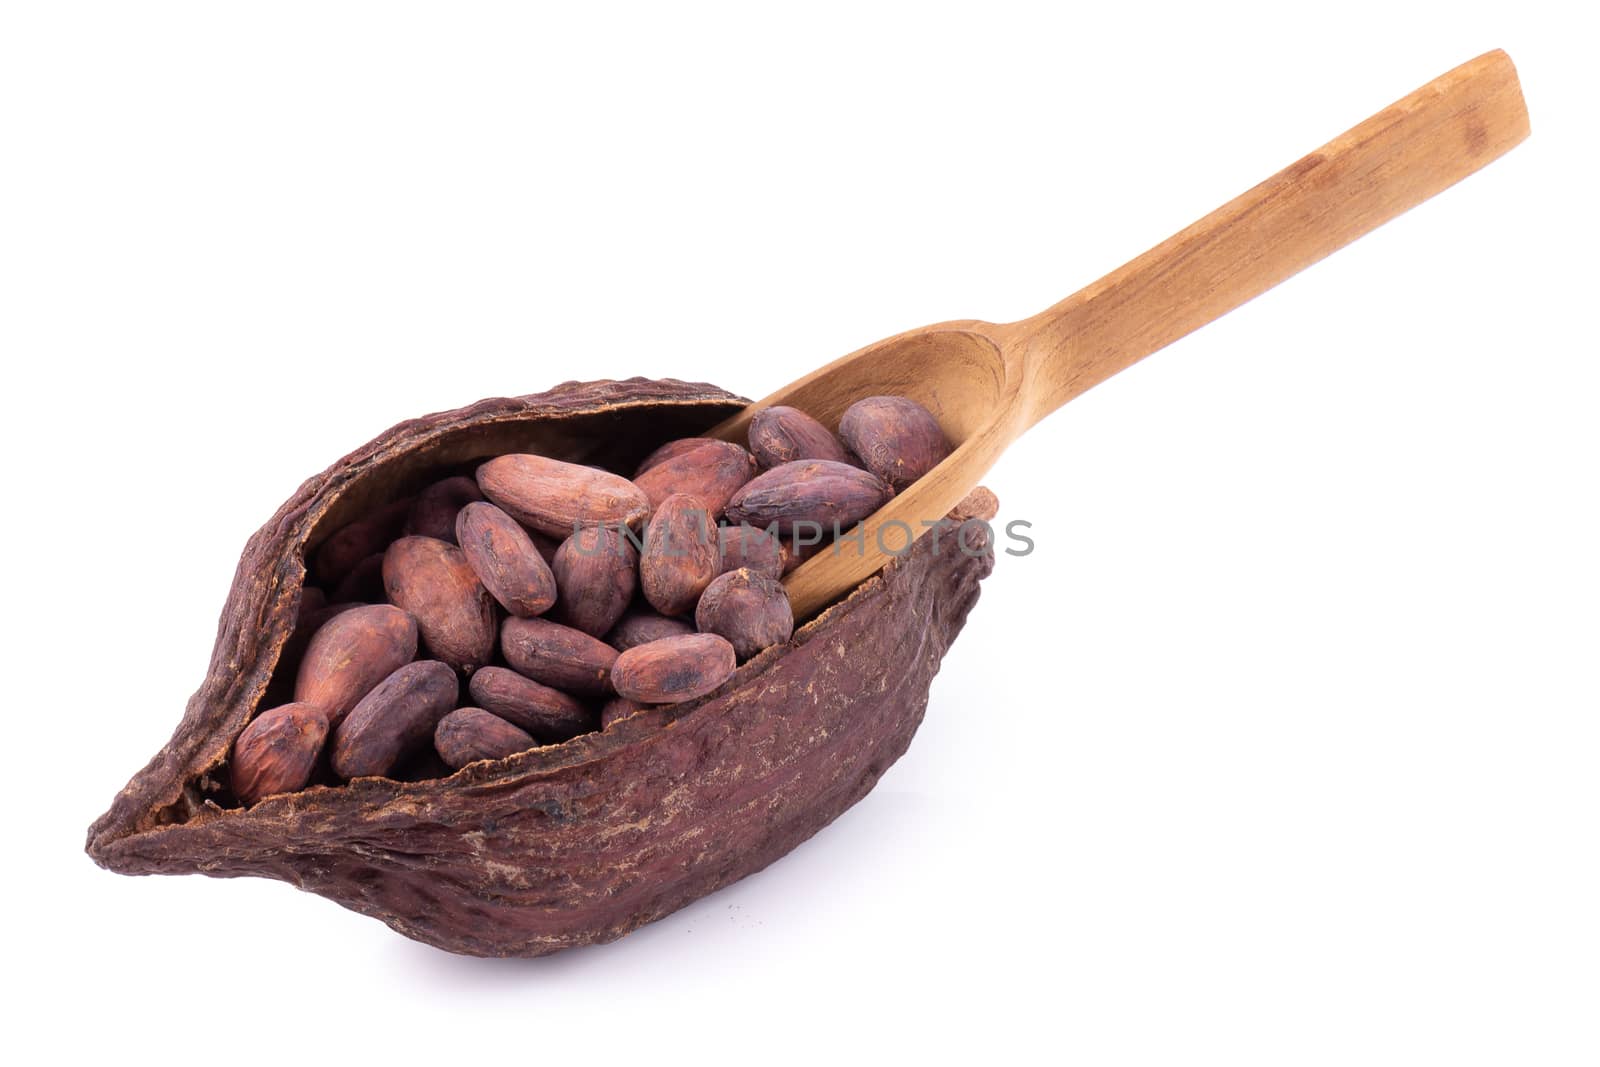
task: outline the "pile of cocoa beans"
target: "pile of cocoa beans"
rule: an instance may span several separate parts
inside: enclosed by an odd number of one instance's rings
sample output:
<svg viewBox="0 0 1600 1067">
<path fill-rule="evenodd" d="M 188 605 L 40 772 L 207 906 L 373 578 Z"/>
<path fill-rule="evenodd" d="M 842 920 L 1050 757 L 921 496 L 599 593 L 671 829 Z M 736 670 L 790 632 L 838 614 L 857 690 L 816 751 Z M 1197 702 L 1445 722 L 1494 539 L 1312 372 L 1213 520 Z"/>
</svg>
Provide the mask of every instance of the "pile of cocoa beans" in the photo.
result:
<svg viewBox="0 0 1600 1067">
<path fill-rule="evenodd" d="M 861 400 L 844 412 L 837 435 L 798 409 L 774 406 L 758 412 L 749 425 L 748 446 L 706 438 L 675 439 L 650 453 L 631 477 L 527 453 L 497 456 L 339 529 L 319 546 L 279 671 L 293 670 L 293 701 L 260 712 L 235 741 L 230 769 L 233 792 L 243 805 L 322 781 L 393 775 L 423 756 L 439 775 L 603 728 L 646 707 L 694 700 L 722 686 L 740 662 L 791 638 L 793 619 L 781 577 L 946 458 L 949 446 L 934 417 L 909 398 L 882 396 Z"/>
</svg>

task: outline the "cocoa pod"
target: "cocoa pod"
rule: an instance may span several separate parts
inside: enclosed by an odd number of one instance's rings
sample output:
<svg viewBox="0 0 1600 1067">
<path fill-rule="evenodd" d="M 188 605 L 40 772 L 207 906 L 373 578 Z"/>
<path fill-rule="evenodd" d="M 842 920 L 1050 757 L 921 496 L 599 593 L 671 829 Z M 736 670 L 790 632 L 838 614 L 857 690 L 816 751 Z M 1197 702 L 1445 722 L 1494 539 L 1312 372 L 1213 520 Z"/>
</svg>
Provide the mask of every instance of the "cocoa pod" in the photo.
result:
<svg viewBox="0 0 1600 1067">
<path fill-rule="evenodd" d="M 747 524 L 721 527 L 718 532 L 719 548 L 719 574 L 741 569 L 748 569 L 775 579 L 780 578 L 784 572 L 785 554 L 783 541 L 775 531 L 764 530 Z"/>
<path fill-rule="evenodd" d="M 717 573 L 719 558 L 716 530 L 702 502 L 696 497 L 680 493 L 668 497 L 656 510 L 647 528 L 640 560 L 640 586 L 646 600 L 665 616 L 689 613 L 703 590 Z"/>
<path fill-rule="evenodd" d="M 540 618 L 510 618 L 501 629 L 501 649 L 507 663 L 519 674 L 550 687 L 590 695 L 603 695 L 609 692 L 611 668 L 618 654 L 611 646 L 582 631 Z"/>
<path fill-rule="evenodd" d="M 434 745 L 439 755 L 450 768 L 459 769 L 475 761 L 500 759 L 538 746 L 531 735 L 501 718 L 481 709 L 469 707 L 455 710 L 440 719 L 434 730 Z"/>
<path fill-rule="evenodd" d="M 628 533 L 615 526 L 599 526 L 578 531 L 568 538 L 557 551 L 553 568 L 555 585 L 559 591 L 557 620 L 597 637 L 610 630 L 626 610 L 637 588 L 638 553 Z"/>
<path fill-rule="evenodd" d="M 634 484 L 644 491 L 653 508 L 659 508 L 668 497 L 676 493 L 692 494 L 701 501 L 713 520 L 720 516 L 733 493 L 756 475 L 757 469 L 754 457 L 740 445 L 723 441 L 706 441 L 698 446 L 661 460 L 634 479 Z"/>
<path fill-rule="evenodd" d="M 489 661 L 494 649 L 496 620 L 493 602 L 459 548 L 437 539 L 424 537 L 403 537 L 389 546 L 383 561 L 383 579 L 389 601 L 414 616 L 422 639 L 432 656 L 468 674 Z"/>
<path fill-rule="evenodd" d="M 331 600 L 335 603 L 383 603 L 386 599 L 382 576 L 382 566 L 384 553 L 380 552 L 362 559 L 334 588 Z"/>
<path fill-rule="evenodd" d="M 736 655 L 732 645 L 722 637 L 712 634 L 692 634 L 666 638 L 635 647 L 618 655 L 611 673 L 612 685 L 618 695 L 641 703 L 658 704 L 678 703 L 694 699 L 712 692 L 732 675 L 736 667 Z"/>
<path fill-rule="evenodd" d="M 834 524 L 844 531 L 882 506 L 893 495 L 889 485 L 871 472 L 838 462 L 817 460 L 784 464 L 760 475 L 740 489 L 730 501 L 725 515 L 732 524 L 748 523 L 764 528 L 775 524 L 778 531 L 788 537 L 798 529 L 820 529 L 832 535 Z"/>
<path fill-rule="evenodd" d="M 175 709 L 173 738 L 114 792 L 87 836 L 93 862 L 120 874 L 271 878 L 320 895 L 392 929 L 443 950 L 477 956 L 537 956 L 615 940 L 772 864 L 870 794 L 915 737 L 940 660 L 960 632 L 994 562 L 948 551 L 934 553 L 926 536 L 848 599 L 810 623 L 804 639 L 739 674 L 701 702 L 641 713 L 611 729 L 531 751 L 503 763 L 473 765 L 450 779 L 412 783 L 378 777 L 240 809 L 206 792 L 256 704 L 295 614 L 300 562 L 325 515 L 351 496 L 427 476 L 442 444 L 492 450 L 540 447 L 617 464 L 637 457 L 636 444 L 698 432 L 738 413 L 746 402 L 705 385 L 632 381 L 565 385 L 537 396 L 496 399 L 403 422 L 307 479 L 244 547 L 207 667 L 186 709 Z M 442 764 L 427 744 L 395 773 L 427 776 Z M 674 813 L 692 812 L 692 834 Z M 306 952 L 327 954 L 328 944 L 305 944 Z"/>
<path fill-rule="evenodd" d="M 660 463 L 717 439 L 704 437 L 692 437 L 671 440 L 659 446 L 641 461 L 635 470 L 635 479 Z"/>
<path fill-rule="evenodd" d="M 336 531 L 316 550 L 312 569 L 318 581 L 331 589 L 364 559 L 375 554 L 381 554 L 389 543 L 399 534 L 412 505 L 410 497 L 386 505 L 367 517 L 350 523 Z"/>
<path fill-rule="evenodd" d="M 312 703 L 326 710 L 331 726 L 337 726 L 355 704 L 394 671 L 416 657 L 419 632 L 415 620 L 407 612 L 390 605 L 368 605 L 338 611 L 312 635 L 299 665 L 294 690 L 294 703 Z"/>
<path fill-rule="evenodd" d="M 857 401 L 846 410 L 840 421 L 840 435 L 868 470 L 884 480 L 898 492 L 919 479 L 950 454 L 950 448 L 942 430 L 932 414 L 915 401 L 899 396 L 874 396 Z"/>
<path fill-rule="evenodd" d="M 487 502 L 474 502 L 461 507 L 455 519 L 456 540 L 471 570 L 490 595 L 513 616 L 525 617 L 543 614 L 556 602 L 557 584 L 551 569 L 523 527 L 502 510 Z"/>
<path fill-rule="evenodd" d="M 544 741 L 558 742 L 596 728 L 596 717 L 590 709 L 566 693 L 502 667 L 486 667 L 473 674 L 468 687 L 473 703 Z"/>
<path fill-rule="evenodd" d="M 614 697 L 602 706 L 600 714 L 600 723 L 602 731 L 614 723 L 626 718 L 644 709 L 645 705 L 623 697 Z"/>
<path fill-rule="evenodd" d="M 331 753 L 332 770 L 341 778 L 385 776 L 432 735 L 438 720 L 458 704 L 459 688 L 456 675 L 447 663 L 436 660 L 422 660 L 405 665 L 387 677 L 357 704 L 335 730 Z"/>
<path fill-rule="evenodd" d="M 626 479 L 605 471 L 535 455 L 513 454 L 491 459 L 478 468 L 477 481 L 485 496 L 521 523 L 552 537 L 565 538 L 579 527 L 606 524 L 617 526 L 640 524 L 650 515 L 650 504 L 645 492 Z"/>
<path fill-rule="evenodd" d="M 740 660 L 749 658 L 766 648 L 789 640 L 793 630 L 793 615 L 787 594 L 779 580 L 744 569 L 739 569 L 721 575 L 708 586 L 701 597 L 695 612 L 696 625 L 701 632 L 715 634 L 729 640 Z"/>
<path fill-rule="evenodd" d="M 424 536 L 457 544 L 457 517 L 460 511 L 469 504 L 483 500 L 483 496 L 472 476 L 458 475 L 436 482 L 419 492 L 409 511 L 403 530 L 405 536 Z"/>
<path fill-rule="evenodd" d="M 230 772 L 232 790 L 240 802 L 248 806 L 269 795 L 299 791 L 308 783 L 329 731 L 328 712 L 315 704 L 291 703 L 261 712 L 246 727 L 234 744 Z"/>
<path fill-rule="evenodd" d="M 627 612 L 605 638 L 606 642 L 620 651 L 669 636 L 678 636 L 695 632 L 691 624 L 681 619 L 667 617 L 647 608 L 636 608 Z"/>
<path fill-rule="evenodd" d="M 748 429 L 749 448 L 762 468 L 766 469 L 801 460 L 825 460 L 853 464 L 853 458 L 837 437 L 815 418 L 795 408 L 780 405 L 762 409 L 751 419 Z"/>
</svg>

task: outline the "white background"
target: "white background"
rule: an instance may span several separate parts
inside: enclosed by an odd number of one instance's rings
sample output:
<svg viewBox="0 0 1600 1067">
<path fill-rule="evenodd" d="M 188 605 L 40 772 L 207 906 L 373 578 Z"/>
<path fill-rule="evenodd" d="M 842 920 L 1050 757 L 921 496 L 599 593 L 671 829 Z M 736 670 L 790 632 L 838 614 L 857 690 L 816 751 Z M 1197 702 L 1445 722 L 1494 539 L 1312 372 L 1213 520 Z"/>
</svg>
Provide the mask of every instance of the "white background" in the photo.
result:
<svg viewBox="0 0 1600 1067">
<path fill-rule="evenodd" d="M 1593 36 L 1563 19 L 1577 4 L 1326 4 L 689 6 L 9 3 L 0 22 L 0 334 L 6 382 L 6 852 L 10 1042 L 155 1062 L 489 1062 L 906 1062 L 943 1055 L 1084 1063 L 1593 1063 L 1600 1054 L 1600 729 L 1594 184 Z M 1032 520 L 1039 551 L 1002 562 L 940 675 L 914 747 L 864 802 L 776 866 L 618 943 L 532 962 L 455 959 L 277 882 L 113 877 L 82 855 L 84 828 L 167 737 L 206 664 L 222 599 L 243 541 L 305 477 L 402 417 L 582 377 L 650 375 L 713 381 L 753 397 L 874 338 L 946 318 L 1018 319 L 1066 295 L 1435 75 L 1494 46 L 1518 61 L 1536 132 L 1503 162 L 1084 397 L 1021 440 L 989 479 L 1008 518 Z"/>
</svg>

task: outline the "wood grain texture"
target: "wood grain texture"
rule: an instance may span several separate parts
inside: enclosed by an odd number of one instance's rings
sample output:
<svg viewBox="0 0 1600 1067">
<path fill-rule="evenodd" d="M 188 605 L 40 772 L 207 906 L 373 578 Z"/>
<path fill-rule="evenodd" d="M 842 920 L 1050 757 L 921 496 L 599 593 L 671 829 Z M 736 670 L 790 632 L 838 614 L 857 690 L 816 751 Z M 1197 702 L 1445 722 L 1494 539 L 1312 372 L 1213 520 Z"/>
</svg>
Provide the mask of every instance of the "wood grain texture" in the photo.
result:
<svg viewBox="0 0 1600 1067">
<path fill-rule="evenodd" d="M 711 435 L 742 442 L 755 412 L 776 404 L 799 408 L 833 429 L 852 402 L 876 394 L 907 395 L 931 410 L 956 448 L 946 460 L 866 520 L 865 552 L 820 553 L 785 578 L 796 619 L 804 620 L 884 565 L 903 540 L 891 523 L 919 530 L 955 505 L 1019 435 L 1081 392 L 1243 303 L 1481 168 L 1528 136 L 1528 119 L 1514 67 L 1504 52 L 1494 51 L 1460 66 L 1378 113 L 1129 263 L 1038 315 L 1009 325 L 957 320 L 903 333 L 854 352 L 771 394 L 712 430 Z"/>
</svg>

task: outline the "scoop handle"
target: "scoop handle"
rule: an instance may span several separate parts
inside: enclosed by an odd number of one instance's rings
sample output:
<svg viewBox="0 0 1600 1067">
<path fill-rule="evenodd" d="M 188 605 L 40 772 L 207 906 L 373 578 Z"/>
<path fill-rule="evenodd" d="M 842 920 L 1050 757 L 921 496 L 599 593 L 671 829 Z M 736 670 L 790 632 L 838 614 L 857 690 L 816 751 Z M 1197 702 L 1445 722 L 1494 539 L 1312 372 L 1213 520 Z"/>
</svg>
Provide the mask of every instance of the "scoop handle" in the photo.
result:
<svg viewBox="0 0 1600 1067">
<path fill-rule="evenodd" d="M 1529 121 L 1515 68 L 1506 53 L 1497 49 L 1474 59 L 1433 80 L 1105 277 L 1038 315 L 1006 327 L 1016 341 L 1008 347 L 1024 361 L 1024 425 L 1032 425 L 1090 387 L 1222 315 L 1483 167 L 1522 141 L 1529 134 Z"/>
</svg>

